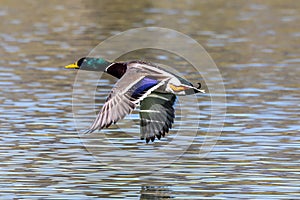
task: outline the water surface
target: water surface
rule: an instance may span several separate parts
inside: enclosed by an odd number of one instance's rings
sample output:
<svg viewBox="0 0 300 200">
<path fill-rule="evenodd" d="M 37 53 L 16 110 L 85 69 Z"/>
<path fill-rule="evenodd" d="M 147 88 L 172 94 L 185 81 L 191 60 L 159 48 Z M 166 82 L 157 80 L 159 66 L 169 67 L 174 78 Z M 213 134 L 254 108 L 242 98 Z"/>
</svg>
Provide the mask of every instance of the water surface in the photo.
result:
<svg viewBox="0 0 300 200">
<path fill-rule="evenodd" d="M 299 87 L 300 63 L 299 41 L 300 37 L 299 20 L 300 3 L 296 1 L 159 1 L 130 1 L 126 4 L 119 1 L 54 1 L 50 3 L 43 1 L 1 1 L 0 15 L 1 20 L 0 101 L 1 122 L 0 175 L 1 199 L 88 199 L 92 198 L 107 199 L 117 198 L 124 199 L 233 199 L 300 199 L 299 127 L 300 97 Z M 79 138 L 74 122 L 72 111 L 72 90 L 76 72 L 64 70 L 63 66 L 89 53 L 98 43 L 115 34 L 129 29 L 145 26 L 158 26 L 174 29 L 190 36 L 204 46 L 216 63 L 222 75 L 226 89 L 227 113 L 223 131 L 214 149 L 205 158 L 199 158 L 198 152 L 209 123 L 210 103 L 209 95 L 199 96 L 198 107 L 202 109 L 200 117 L 196 111 L 187 119 L 178 114 L 174 127 L 174 133 L 179 126 L 188 128 L 195 122 L 199 122 L 201 128 L 194 142 L 180 158 L 161 170 L 151 173 L 140 171 L 125 172 L 117 168 L 105 165 L 85 148 L 85 142 Z M 171 134 L 164 141 L 148 145 L 139 140 L 137 115 L 136 114 L 120 122 L 123 132 L 119 132 L 117 128 L 108 129 L 103 132 L 119 145 L 120 149 L 132 149 L 144 154 L 159 146 L 168 145 L 168 141 L 175 136 Z M 106 94 L 117 80 L 105 75 L 99 84 L 96 102 L 99 106 L 104 102 Z M 155 59 L 162 62 L 172 58 L 172 55 L 139 52 L 122 57 L 129 58 L 138 55 L 143 59 Z M 195 82 L 196 78 L 182 68 L 176 67 L 183 75 Z M 195 111 L 188 104 L 187 100 L 182 99 L 179 107 L 186 108 L 190 112 Z M 95 110 L 91 105 L 86 105 L 86 109 L 81 112 L 91 113 Z M 85 120 L 86 125 L 92 121 L 91 117 Z M 179 66 L 184 62 L 179 60 L 174 65 Z"/>
</svg>

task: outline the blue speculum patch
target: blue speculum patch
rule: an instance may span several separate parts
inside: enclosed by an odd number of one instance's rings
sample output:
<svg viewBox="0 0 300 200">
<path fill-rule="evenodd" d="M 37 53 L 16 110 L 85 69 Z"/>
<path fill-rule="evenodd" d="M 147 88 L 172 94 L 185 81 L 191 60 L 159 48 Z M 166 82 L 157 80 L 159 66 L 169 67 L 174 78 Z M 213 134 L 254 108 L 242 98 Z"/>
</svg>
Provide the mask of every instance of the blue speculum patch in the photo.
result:
<svg viewBox="0 0 300 200">
<path fill-rule="evenodd" d="M 158 82 L 157 80 L 145 77 L 136 84 L 135 83 L 134 90 L 134 91 L 131 96 L 136 99 L 138 98 L 149 89 L 157 84 Z"/>
</svg>

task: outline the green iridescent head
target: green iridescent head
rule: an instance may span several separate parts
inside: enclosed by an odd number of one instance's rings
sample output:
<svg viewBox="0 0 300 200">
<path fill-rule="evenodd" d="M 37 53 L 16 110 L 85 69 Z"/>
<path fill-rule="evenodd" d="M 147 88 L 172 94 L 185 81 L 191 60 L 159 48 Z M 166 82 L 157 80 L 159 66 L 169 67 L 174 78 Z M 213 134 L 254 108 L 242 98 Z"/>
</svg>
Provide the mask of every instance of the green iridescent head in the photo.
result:
<svg viewBox="0 0 300 200">
<path fill-rule="evenodd" d="M 70 69 L 78 69 L 90 71 L 105 71 L 106 68 L 111 64 L 113 63 L 109 62 L 102 58 L 84 57 L 82 58 L 79 59 L 79 60 L 72 64 L 65 66 L 65 68 Z"/>
</svg>

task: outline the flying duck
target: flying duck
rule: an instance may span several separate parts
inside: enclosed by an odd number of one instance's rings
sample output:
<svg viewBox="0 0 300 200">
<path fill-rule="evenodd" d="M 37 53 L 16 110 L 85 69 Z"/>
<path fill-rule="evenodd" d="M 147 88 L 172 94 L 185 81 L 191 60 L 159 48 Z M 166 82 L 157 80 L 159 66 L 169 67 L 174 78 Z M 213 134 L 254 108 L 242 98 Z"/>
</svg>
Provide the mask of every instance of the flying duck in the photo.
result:
<svg viewBox="0 0 300 200">
<path fill-rule="evenodd" d="M 161 68 L 152 63 L 140 61 L 118 62 L 110 62 L 102 58 L 88 57 L 83 57 L 76 62 L 64 67 L 68 69 L 78 69 L 92 71 L 103 71 L 119 79 L 110 92 L 105 103 L 101 109 L 93 123 L 85 133 L 91 133 L 98 129 L 108 128 L 112 124 L 123 118 L 130 113 L 140 104 L 140 124 L 141 140 L 145 139 L 147 144 L 151 139 L 152 143 L 156 138 L 159 139 L 167 133 L 172 127 L 172 122 L 174 124 L 175 112 L 173 107 L 176 99 L 176 95 L 187 95 L 200 92 L 205 94 L 205 91 L 200 89 L 202 84 L 198 83 L 200 87 L 195 87 L 187 80 Z"/>
</svg>

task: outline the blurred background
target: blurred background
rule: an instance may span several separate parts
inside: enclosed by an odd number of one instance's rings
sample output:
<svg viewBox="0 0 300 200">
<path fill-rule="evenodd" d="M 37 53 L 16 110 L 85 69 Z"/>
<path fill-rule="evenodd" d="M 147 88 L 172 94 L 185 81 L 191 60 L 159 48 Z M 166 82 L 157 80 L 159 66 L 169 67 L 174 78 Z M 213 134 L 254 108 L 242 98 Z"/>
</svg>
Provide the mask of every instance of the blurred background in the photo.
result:
<svg viewBox="0 0 300 200">
<path fill-rule="evenodd" d="M 299 18 L 300 2 L 293 0 L 240 1 L 234 0 L 220 0 L 208 1 L 184 0 L 136 1 L 106 0 L 66 1 L 0 0 L 0 39 L 1 43 L 0 54 L 0 141 L 0 195 L 1 199 L 45 199 L 49 198 L 82 199 L 98 198 L 103 199 L 233 199 L 300 199 L 300 156 L 299 116 L 300 92 L 299 88 L 300 62 L 300 37 Z M 94 47 L 107 38 L 128 29 L 155 26 L 174 29 L 195 39 L 208 51 L 218 67 L 223 77 L 227 95 L 227 113 L 223 131 L 216 146 L 208 156 L 200 159 L 195 150 L 201 143 L 201 136 L 181 158 L 165 169 L 152 174 L 145 174 L 141 171 L 127 173 L 103 165 L 87 151 L 79 138 L 74 125 L 72 110 L 72 87 L 77 72 L 65 70 L 63 66 L 87 55 Z M 207 126 L 210 100 L 207 96 L 198 104 L 202 108 L 200 125 Z M 116 80 L 108 76 L 103 89 L 108 92 Z M 128 131 L 139 133 L 139 128 L 128 127 Z M 138 135 L 130 141 L 138 143 Z M 155 59 L 167 59 L 162 54 Z M 140 52 L 141 59 L 149 57 Z M 98 100 L 104 102 L 105 95 Z M 124 145 L 129 141 L 124 139 Z"/>
</svg>

